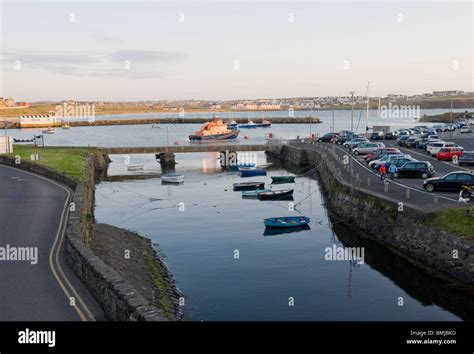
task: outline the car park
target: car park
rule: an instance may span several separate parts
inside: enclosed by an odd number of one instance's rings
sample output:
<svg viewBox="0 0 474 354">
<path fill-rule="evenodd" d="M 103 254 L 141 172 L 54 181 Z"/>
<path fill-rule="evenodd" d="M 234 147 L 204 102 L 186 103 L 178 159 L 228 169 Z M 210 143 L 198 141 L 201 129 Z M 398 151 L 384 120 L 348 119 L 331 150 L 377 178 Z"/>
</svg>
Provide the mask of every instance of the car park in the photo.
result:
<svg viewBox="0 0 474 354">
<path fill-rule="evenodd" d="M 370 142 L 368 143 L 363 143 L 352 149 L 352 153 L 356 155 L 365 155 L 371 153 L 376 150 L 385 147 L 385 143 L 376 143 Z"/>
<path fill-rule="evenodd" d="M 474 173 L 465 171 L 455 171 L 448 174 L 442 177 L 434 177 L 427 179 L 423 180 L 423 188 L 430 192 L 437 191 L 451 191 L 460 192 L 462 185 L 474 186 Z"/>
<path fill-rule="evenodd" d="M 458 160 L 461 155 L 463 154 L 463 149 L 459 147 L 445 147 L 440 149 L 438 153 L 436 153 L 435 157 L 439 160 L 447 161 L 451 161 Z"/>
<path fill-rule="evenodd" d="M 429 178 L 433 176 L 435 172 L 433 167 L 430 162 L 426 161 L 408 161 L 398 168 L 394 175 L 395 178 L 421 178 L 425 179 Z"/>
<path fill-rule="evenodd" d="M 458 164 L 461 166 L 468 165 L 474 166 L 474 151 L 464 151 L 458 160 Z"/>
</svg>

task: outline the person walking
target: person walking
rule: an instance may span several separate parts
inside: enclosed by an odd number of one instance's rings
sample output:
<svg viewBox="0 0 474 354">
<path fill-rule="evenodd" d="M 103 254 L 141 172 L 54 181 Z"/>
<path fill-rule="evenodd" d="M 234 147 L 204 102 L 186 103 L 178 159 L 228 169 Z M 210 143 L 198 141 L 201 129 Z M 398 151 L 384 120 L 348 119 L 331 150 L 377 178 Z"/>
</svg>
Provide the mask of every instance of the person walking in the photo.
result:
<svg viewBox="0 0 474 354">
<path fill-rule="evenodd" d="M 397 168 L 395 164 L 392 162 L 389 167 L 388 170 L 388 172 L 390 173 L 390 177 L 393 181 L 395 173 L 397 172 Z"/>
<path fill-rule="evenodd" d="M 385 182 L 386 175 L 387 171 L 387 169 L 384 163 L 383 162 L 379 169 L 380 176 L 380 180 L 381 182 Z"/>
</svg>

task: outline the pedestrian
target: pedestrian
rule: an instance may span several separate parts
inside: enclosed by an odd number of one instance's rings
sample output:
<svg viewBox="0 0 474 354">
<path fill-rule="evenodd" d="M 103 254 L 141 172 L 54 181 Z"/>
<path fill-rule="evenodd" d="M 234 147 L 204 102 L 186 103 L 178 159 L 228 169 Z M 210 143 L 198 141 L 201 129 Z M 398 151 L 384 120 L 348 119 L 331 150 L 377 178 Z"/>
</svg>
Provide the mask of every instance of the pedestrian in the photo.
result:
<svg viewBox="0 0 474 354">
<path fill-rule="evenodd" d="M 383 162 L 379 169 L 380 176 L 380 180 L 381 182 L 385 182 L 386 175 L 387 171 L 387 169 L 384 163 Z"/>
<path fill-rule="evenodd" d="M 397 172 L 397 168 L 395 164 L 392 162 L 389 167 L 388 170 L 388 172 L 390 173 L 390 177 L 393 181 L 395 173 Z"/>
</svg>

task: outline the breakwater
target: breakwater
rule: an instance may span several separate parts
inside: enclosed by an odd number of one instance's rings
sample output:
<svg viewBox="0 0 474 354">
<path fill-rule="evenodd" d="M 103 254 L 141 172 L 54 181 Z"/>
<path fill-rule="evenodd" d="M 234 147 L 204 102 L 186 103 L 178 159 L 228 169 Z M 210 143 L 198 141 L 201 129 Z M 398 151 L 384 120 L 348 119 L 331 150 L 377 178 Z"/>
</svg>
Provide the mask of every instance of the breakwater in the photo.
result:
<svg viewBox="0 0 474 354">
<path fill-rule="evenodd" d="M 283 146 L 279 152 L 269 152 L 270 156 L 278 158 L 284 163 L 299 169 L 303 167 L 314 168 L 314 176 L 320 179 L 325 196 L 329 211 L 334 217 L 343 222 L 354 226 L 367 233 L 368 236 L 397 253 L 416 263 L 421 267 L 455 285 L 464 287 L 471 291 L 474 283 L 474 272 L 472 272 L 474 240 L 442 230 L 430 224 L 430 217 L 429 213 L 407 206 L 401 209 L 396 201 L 385 199 L 369 194 L 344 180 L 340 176 L 334 165 L 329 162 L 327 153 L 311 149 L 291 146 Z"/>
</svg>

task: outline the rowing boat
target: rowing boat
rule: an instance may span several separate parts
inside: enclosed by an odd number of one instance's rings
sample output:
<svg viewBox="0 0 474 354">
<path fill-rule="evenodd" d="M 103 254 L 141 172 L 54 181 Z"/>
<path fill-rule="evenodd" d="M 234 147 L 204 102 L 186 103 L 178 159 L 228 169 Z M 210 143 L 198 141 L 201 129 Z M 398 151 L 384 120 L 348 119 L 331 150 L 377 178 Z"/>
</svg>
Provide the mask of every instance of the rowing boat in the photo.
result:
<svg viewBox="0 0 474 354">
<path fill-rule="evenodd" d="M 310 224 L 310 220 L 308 217 L 304 216 L 294 216 L 292 217 L 280 217 L 268 218 L 264 219 L 264 223 L 267 228 L 282 228 L 299 227 Z"/>
<path fill-rule="evenodd" d="M 258 199 L 261 200 L 286 200 L 291 199 L 293 195 L 294 189 L 284 189 L 282 190 L 276 190 L 268 192 L 264 192 L 258 193 Z"/>
<path fill-rule="evenodd" d="M 233 189 L 236 191 L 250 190 L 259 189 L 264 189 L 265 183 L 263 182 L 243 182 L 239 183 L 234 183 L 233 185 Z"/>
<path fill-rule="evenodd" d="M 295 177 L 296 176 L 273 176 L 271 177 L 272 181 L 272 184 L 277 184 L 290 183 L 294 183 Z"/>
</svg>

